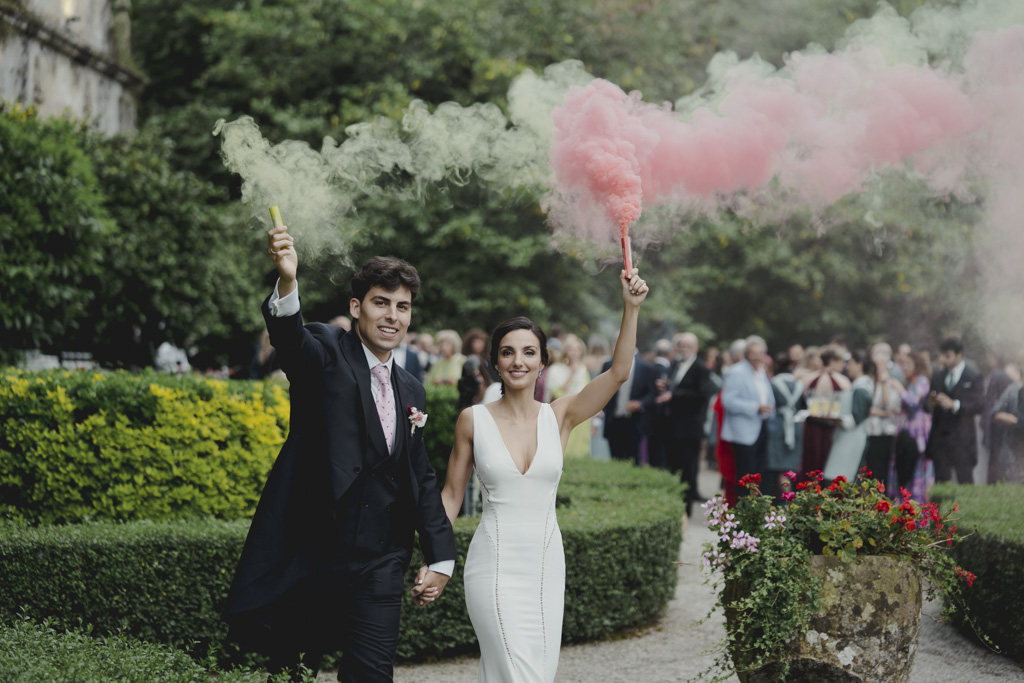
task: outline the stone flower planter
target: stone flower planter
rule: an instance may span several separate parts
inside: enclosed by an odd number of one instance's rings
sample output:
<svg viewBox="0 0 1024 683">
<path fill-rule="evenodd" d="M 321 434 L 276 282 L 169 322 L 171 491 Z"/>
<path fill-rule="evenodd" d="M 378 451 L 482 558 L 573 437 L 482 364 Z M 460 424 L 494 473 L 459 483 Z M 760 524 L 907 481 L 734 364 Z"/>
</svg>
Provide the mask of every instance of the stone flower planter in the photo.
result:
<svg viewBox="0 0 1024 683">
<path fill-rule="evenodd" d="M 903 683 L 909 679 L 916 653 L 920 624 L 922 597 L 919 575 L 913 564 L 896 558 L 881 556 L 861 556 L 849 565 L 834 557 L 815 556 L 810 559 L 812 573 L 822 580 L 821 611 L 813 616 L 808 631 L 791 640 L 788 656 L 790 664 L 789 681 L 812 681 L 816 683 Z M 737 673 L 740 683 L 767 683 L 775 680 L 777 667 L 772 665 L 762 669 Z M 736 590 L 736 586 L 727 586 L 726 590 Z"/>
</svg>

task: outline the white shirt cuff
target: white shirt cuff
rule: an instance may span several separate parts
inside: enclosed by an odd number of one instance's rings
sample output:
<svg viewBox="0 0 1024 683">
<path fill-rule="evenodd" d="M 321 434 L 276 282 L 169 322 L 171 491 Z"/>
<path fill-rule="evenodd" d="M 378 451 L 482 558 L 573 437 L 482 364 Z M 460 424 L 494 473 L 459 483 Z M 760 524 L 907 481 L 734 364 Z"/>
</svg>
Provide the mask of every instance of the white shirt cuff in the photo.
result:
<svg viewBox="0 0 1024 683">
<path fill-rule="evenodd" d="M 953 414 L 958 414 L 960 409 L 961 403 L 959 400 L 954 400 L 953 408 L 952 410 Z"/>
<path fill-rule="evenodd" d="M 268 303 L 270 312 L 273 317 L 286 317 L 297 314 L 300 309 L 300 304 L 298 294 L 298 285 L 296 281 L 294 289 L 288 294 L 283 297 L 280 296 L 278 291 L 279 279 Z"/>
<path fill-rule="evenodd" d="M 455 566 L 455 560 L 445 560 L 436 562 L 428 566 L 428 570 L 443 574 L 450 577 L 453 575 Z"/>
</svg>

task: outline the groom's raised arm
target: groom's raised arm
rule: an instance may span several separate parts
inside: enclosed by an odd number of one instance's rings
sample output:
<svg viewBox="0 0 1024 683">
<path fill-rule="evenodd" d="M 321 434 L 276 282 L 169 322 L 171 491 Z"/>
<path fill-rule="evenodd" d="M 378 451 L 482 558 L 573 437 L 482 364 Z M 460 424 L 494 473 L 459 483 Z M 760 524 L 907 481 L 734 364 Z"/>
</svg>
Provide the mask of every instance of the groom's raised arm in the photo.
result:
<svg viewBox="0 0 1024 683">
<path fill-rule="evenodd" d="M 283 371 L 293 380 L 295 372 L 315 371 L 324 367 L 328 361 L 327 352 L 322 343 L 318 340 L 304 327 L 300 311 L 297 277 L 298 261 L 293 238 L 284 226 L 273 228 L 268 234 L 268 253 L 278 271 L 279 278 L 274 291 L 263 303 L 262 310 L 270 337 L 271 345 L 276 349 Z"/>
</svg>

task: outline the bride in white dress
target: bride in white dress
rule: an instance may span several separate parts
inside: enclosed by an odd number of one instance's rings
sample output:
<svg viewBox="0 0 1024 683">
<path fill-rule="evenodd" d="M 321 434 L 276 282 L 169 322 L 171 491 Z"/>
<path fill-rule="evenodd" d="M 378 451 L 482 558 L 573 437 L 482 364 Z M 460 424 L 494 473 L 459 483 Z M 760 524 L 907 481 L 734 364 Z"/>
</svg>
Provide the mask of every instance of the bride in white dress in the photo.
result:
<svg viewBox="0 0 1024 683">
<path fill-rule="evenodd" d="M 548 405 L 534 400 L 535 384 L 548 359 L 546 338 L 542 330 L 526 318 L 516 318 L 499 325 L 492 338 L 491 359 L 502 381 L 503 397 L 494 403 L 467 408 L 458 417 L 454 446 L 441 499 L 452 522 L 460 510 L 467 480 L 475 467 L 483 492 L 483 514 L 467 553 L 464 582 L 467 606 L 481 648 L 480 683 L 549 683 L 554 680 L 558 663 L 564 604 L 565 560 L 555 512 L 555 498 L 562 469 L 563 451 L 572 429 L 600 412 L 630 375 L 634 354 L 639 304 L 647 297 L 648 287 L 634 268 L 628 279 L 621 275 L 624 305 L 622 322 L 610 369 L 586 385 L 578 394 L 567 395 Z"/>
</svg>

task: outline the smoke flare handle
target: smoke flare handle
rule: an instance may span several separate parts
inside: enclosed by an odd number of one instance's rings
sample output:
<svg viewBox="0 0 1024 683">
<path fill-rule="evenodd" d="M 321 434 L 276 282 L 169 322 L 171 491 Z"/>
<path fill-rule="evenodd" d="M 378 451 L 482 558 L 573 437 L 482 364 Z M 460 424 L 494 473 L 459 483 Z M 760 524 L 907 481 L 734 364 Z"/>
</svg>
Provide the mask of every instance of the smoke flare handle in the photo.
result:
<svg viewBox="0 0 1024 683">
<path fill-rule="evenodd" d="M 631 245 L 630 237 L 627 235 L 622 235 L 622 245 L 626 277 L 628 278 L 633 267 Z"/>
<path fill-rule="evenodd" d="M 278 205 L 269 207 L 270 216 L 271 216 L 274 228 L 282 227 L 284 225 Z"/>
</svg>

